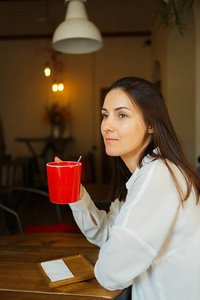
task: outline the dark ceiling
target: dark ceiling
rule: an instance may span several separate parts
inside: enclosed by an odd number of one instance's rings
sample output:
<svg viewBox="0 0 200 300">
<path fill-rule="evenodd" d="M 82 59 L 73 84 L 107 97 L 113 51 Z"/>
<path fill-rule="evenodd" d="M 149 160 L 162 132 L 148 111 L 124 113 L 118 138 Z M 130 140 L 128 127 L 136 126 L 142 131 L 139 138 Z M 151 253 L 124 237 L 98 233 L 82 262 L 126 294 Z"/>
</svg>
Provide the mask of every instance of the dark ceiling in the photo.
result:
<svg viewBox="0 0 200 300">
<path fill-rule="evenodd" d="M 38 36 L 36 37 L 50 37 L 58 25 L 64 20 L 66 9 L 64 0 L 0 0 L 0 39 L 22 38 Z M 89 19 L 99 28 L 103 36 L 144 35 L 149 35 L 152 29 L 158 14 L 158 0 L 88 0 L 86 7 Z"/>
</svg>

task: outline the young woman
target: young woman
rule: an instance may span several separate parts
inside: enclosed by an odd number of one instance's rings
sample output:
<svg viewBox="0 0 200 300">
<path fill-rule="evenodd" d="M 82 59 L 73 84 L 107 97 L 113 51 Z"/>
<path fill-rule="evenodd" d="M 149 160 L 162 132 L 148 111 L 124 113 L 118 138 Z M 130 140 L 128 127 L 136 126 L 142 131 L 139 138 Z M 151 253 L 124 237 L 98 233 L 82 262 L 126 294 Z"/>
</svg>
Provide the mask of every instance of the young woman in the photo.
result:
<svg viewBox="0 0 200 300">
<path fill-rule="evenodd" d="M 159 89 L 148 81 L 133 77 L 127 77 L 119 80 L 112 85 L 107 94 L 102 109 L 103 118 L 101 128 L 107 154 L 116 160 L 114 173 L 113 198 L 109 213 L 97 209 L 85 189 L 81 186 L 80 200 L 70 205 L 78 225 L 89 241 L 100 247 L 99 257 L 95 265 L 95 275 L 100 284 L 108 290 L 123 289 L 132 285 L 132 300 L 200 300 L 200 207 L 199 202 L 200 178 L 192 168 L 186 158 L 179 143 L 168 114 L 163 98 Z"/>
</svg>

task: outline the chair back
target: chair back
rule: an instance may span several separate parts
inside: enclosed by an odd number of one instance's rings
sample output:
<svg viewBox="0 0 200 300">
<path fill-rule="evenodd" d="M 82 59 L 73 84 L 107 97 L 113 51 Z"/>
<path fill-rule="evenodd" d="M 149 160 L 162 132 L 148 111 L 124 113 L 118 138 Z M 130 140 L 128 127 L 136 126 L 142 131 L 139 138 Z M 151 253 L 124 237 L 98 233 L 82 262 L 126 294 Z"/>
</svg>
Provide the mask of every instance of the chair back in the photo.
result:
<svg viewBox="0 0 200 300">
<path fill-rule="evenodd" d="M 8 187 L 13 185 L 14 179 L 14 167 L 13 163 L 11 159 L 11 157 L 7 156 L 3 157 L 0 157 L 0 188 L 4 187 Z"/>
<path fill-rule="evenodd" d="M 1 120 L 1 115 L 0 117 L 0 157 L 2 157 L 6 156 L 6 148 L 4 136 L 3 129 L 2 121 Z"/>
<path fill-rule="evenodd" d="M 41 190 L 33 188 L 27 187 L 10 187 L 8 188 L 4 188 L 0 190 L 0 208 L 3 209 L 5 222 L 9 233 L 11 234 L 15 234 L 20 232 L 21 234 L 26 233 L 51 232 L 77 232 L 76 228 L 72 225 L 63 223 L 61 213 L 60 206 L 49 201 L 49 196 L 48 192 Z"/>
</svg>

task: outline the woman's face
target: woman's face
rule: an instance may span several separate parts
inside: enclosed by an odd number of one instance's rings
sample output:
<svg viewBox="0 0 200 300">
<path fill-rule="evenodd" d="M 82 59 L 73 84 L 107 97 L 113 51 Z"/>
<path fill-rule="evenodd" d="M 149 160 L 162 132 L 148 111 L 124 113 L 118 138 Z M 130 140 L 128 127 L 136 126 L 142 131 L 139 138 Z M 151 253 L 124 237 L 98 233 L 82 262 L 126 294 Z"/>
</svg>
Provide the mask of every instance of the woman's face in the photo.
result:
<svg viewBox="0 0 200 300">
<path fill-rule="evenodd" d="M 139 162 L 139 156 L 142 151 L 149 143 L 151 139 L 151 134 L 153 131 L 151 127 L 148 128 L 144 121 L 143 117 L 141 113 L 136 106 L 132 103 L 127 94 L 120 89 L 114 89 L 108 93 L 105 99 L 102 110 L 102 114 L 103 118 L 101 126 L 101 130 L 104 140 L 106 153 L 110 156 L 120 156 L 123 160 L 131 172 L 133 173 Z"/>
</svg>

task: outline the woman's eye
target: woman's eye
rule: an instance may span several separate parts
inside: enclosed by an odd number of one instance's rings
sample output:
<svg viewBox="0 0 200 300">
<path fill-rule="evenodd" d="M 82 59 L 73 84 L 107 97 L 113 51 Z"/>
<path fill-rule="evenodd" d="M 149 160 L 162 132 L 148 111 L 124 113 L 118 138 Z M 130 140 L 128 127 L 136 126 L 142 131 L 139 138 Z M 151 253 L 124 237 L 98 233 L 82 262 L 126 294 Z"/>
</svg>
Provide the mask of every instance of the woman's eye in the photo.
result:
<svg viewBox="0 0 200 300">
<path fill-rule="evenodd" d="M 123 119 L 123 118 L 127 117 L 127 115 L 123 113 L 121 113 L 120 115 L 119 113 L 119 118 Z"/>
<path fill-rule="evenodd" d="M 103 113 L 102 116 L 103 120 L 104 119 L 108 118 L 108 114 L 107 113 Z"/>
</svg>

